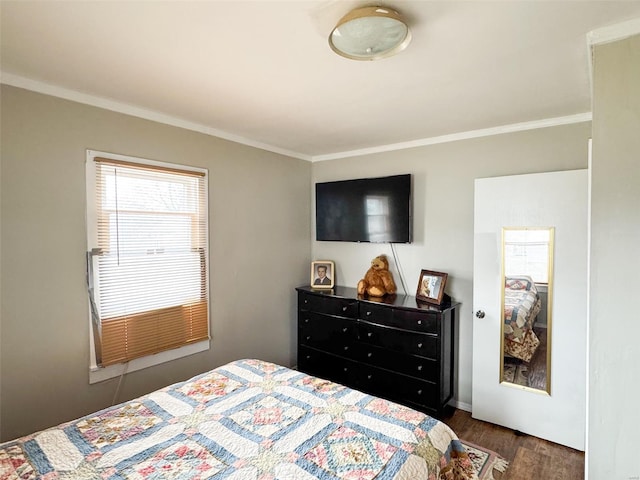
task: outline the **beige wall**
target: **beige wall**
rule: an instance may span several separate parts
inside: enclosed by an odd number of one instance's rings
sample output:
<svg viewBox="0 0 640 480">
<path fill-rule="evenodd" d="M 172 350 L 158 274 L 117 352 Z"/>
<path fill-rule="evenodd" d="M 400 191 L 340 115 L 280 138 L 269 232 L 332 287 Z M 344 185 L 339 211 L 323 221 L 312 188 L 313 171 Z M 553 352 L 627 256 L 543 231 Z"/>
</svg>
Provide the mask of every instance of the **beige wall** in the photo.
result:
<svg viewBox="0 0 640 480">
<path fill-rule="evenodd" d="M 414 242 L 409 245 L 396 245 L 396 251 L 408 292 L 414 296 L 421 268 L 449 273 L 446 292 L 462 304 L 458 332 L 457 397 L 460 407 L 469 408 L 471 401 L 472 324 L 473 318 L 472 287 L 473 269 L 474 179 L 488 177 L 586 168 L 590 122 L 578 124 L 520 132 L 333 161 L 313 163 L 313 182 L 408 173 L 413 174 L 414 188 Z M 355 286 L 367 270 L 370 260 L 378 254 L 385 253 L 392 260 L 392 253 L 389 245 L 361 244 L 313 241 L 312 258 L 335 260 L 338 285 Z M 394 269 L 393 273 L 400 290 L 400 274 Z"/>
<path fill-rule="evenodd" d="M 118 380 L 88 386 L 88 344 L 87 303 L 84 284 L 85 221 L 84 165 L 86 148 L 209 168 L 210 175 L 211 217 L 211 278 L 213 350 L 125 376 L 119 402 L 239 357 L 259 357 L 289 365 L 295 363 L 295 300 L 292 287 L 307 282 L 310 259 L 335 259 L 338 285 L 355 285 L 367 269 L 371 258 L 381 252 L 391 256 L 390 246 L 312 241 L 314 182 L 412 172 L 414 179 L 414 244 L 395 246 L 408 292 L 413 295 L 421 268 L 449 272 L 448 293 L 462 303 L 458 337 L 457 399 L 463 407 L 471 404 L 471 350 L 473 238 L 473 182 L 475 178 L 585 168 L 591 124 L 585 123 L 520 132 L 312 164 L 188 131 L 10 87 L 2 86 L 2 281 L 1 398 L 2 439 L 8 439 L 102 408 L 111 402 Z M 278 283 L 261 280 L 256 272 L 268 272 Z M 398 285 L 400 275 L 394 270 Z"/>
<path fill-rule="evenodd" d="M 640 35 L 628 39 L 596 47 L 594 53 L 594 77 L 591 242 L 589 357 L 589 407 L 587 441 L 587 472 L 590 479 L 640 479 L 640 468 L 637 457 L 638 431 L 640 424 L 640 369 L 637 362 L 640 357 L 640 322 L 638 318 L 638 274 L 640 270 L 640 209 Z"/>
<path fill-rule="evenodd" d="M 88 384 L 89 344 L 87 296 L 85 290 L 85 149 L 90 149 L 208 168 L 210 190 L 211 328 L 213 339 L 210 351 L 126 375 L 117 401 L 123 401 L 183 379 L 234 359 L 256 357 L 289 365 L 295 364 L 295 287 L 307 281 L 310 256 L 310 163 L 248 147 L 217 138 L 7 86 L 1 86 L 2 129 L 1 240 L 2 319 L 0 390 L 2 436 L 4 440 L 65 421 L 110 405 L 115 392 L 118 378 L 94 385 Z"/>
</svg>

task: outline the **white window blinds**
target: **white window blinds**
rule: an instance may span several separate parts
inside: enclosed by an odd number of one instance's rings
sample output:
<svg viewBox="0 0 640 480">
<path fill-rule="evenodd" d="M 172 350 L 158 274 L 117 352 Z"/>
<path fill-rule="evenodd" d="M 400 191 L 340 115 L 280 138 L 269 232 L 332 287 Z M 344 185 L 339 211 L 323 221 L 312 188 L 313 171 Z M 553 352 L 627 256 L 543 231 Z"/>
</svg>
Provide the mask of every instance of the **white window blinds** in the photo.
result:
<svg viewBox="0 0 640 480">
<path fill-rule="evenodd" d="M 552 234 L 549 229 L 523 229 L 505 230 L 504 235 L 504 251 L 505 259 L 509 259 L 505 263 L 505 276 L 516 276 L 525 274 L 531 277 L 535 283 L 548 283 L 550 266 L 549 263 L 549 256 Z"/>
<path fill-rule="evenodd" d="M 209 335 L 207 269 L 207 176 L 202 172 L 95 157 L 95 172 L 97 248 L 93 248 L 91 257 L 93 309 L 95 313 L 93 321 L 97 363 L 104 366 L 122 362 L 207 339 Z"/>
</svg>

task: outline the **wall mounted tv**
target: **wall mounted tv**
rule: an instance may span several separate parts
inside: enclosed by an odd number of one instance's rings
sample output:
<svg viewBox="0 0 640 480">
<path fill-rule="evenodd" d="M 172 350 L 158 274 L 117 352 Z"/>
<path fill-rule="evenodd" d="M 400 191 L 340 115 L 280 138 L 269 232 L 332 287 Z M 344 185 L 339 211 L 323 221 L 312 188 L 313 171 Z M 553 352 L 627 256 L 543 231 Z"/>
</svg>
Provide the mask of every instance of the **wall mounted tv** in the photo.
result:
<svg viewBox="0 0 640 480">
<path fill-rule="evenodd" d="M 316 241 L 370 242 L 375 243 L 411 243 L 412 238 L 411 189 L 411 174 L 394 176 L 316 183 Z"/>
</svg>

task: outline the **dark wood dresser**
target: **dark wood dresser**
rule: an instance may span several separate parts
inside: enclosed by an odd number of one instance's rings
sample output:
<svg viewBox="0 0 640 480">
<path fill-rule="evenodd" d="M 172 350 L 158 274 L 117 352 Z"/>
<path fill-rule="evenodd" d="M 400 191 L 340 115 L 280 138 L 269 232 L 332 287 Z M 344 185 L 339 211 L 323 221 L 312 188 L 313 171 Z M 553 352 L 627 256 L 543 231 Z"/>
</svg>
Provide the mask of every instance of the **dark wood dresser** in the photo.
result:
<svg viewBox="0 0 640 480">
<path fill-rule="evenodd" d="M 453 374 L 454 358 L 454 325 L 459 303 L 451 302 L 438 306 L 418 302 L 414 296 L 395 295 L 377 299 L 358 296 L 355 288 L 337 286 L 330 290 L 317 290 L 305 285 L 296 289 L 298 293 L 298 369 L 306 373 L 340 383 L 349 387 L 406 405 L 439 418 L 454 394 Z"/>
</svg>

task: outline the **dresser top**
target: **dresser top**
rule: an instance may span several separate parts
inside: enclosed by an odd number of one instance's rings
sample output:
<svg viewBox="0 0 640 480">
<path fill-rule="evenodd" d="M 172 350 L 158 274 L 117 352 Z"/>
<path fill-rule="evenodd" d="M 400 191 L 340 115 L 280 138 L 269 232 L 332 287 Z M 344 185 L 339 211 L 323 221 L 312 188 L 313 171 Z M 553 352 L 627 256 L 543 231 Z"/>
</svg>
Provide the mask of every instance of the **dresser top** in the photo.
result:
<svg viewBox="0 0 640 480">
<path fill-rule="evenodd" d="M 347 299 L 355 299 L 367 302 L 397 307 L 430 311 L 443 312 L 450 309 L 456 308 L 461 303 L 453 301 L 447 295 L 441 305 L 434 305 L 418 300 L 415 296 L 400 294 L 387 295 L 381 298 L 372 297 L 365 295 L 358 295 L 356 288 L 340 286 L 335 286 L 331 289 L 321 289 L 313 288 L 308 285 L 296 287 L 296 290 L 311 293 Z"/>
</svg>

